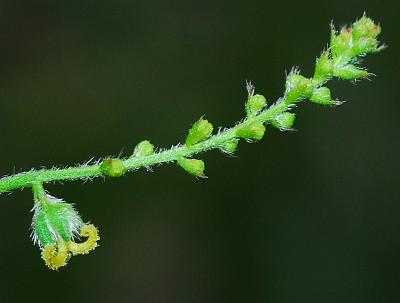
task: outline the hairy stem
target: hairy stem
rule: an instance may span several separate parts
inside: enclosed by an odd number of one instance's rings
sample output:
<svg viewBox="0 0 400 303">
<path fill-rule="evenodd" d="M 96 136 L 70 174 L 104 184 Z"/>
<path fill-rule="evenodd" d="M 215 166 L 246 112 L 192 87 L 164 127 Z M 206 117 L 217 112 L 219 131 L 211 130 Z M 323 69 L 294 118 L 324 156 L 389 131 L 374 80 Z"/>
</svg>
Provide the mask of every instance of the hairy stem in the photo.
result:
<svg viewBox="0 0 400 303">
<path fill-rule="evenodd" d="M 86 165 L 62 169 L 46 169 L 26 172 L 0 179 L 0 193 L 20 188 L 32 187 L 36 201 L 43 193 L 42 184 L 49 182 L 94 178 L 100 176 L 121 176 L 127 171 L 131 171 L 144 167 L 175 161 L 188 172 L 196 176 L 201 176 L 205 166 L 202 161 L 192 159 L 190 163 L 184 160 L 193 155 L 218 148 L 225 152 L 230 152 L 223 149 L 223 145 L 239 138 L 250 140 L 260 140 L 264 134 L 265 129 L 264 125 L 269 123 L 283 130 L 290 128 L 294 120 L 294 114 L 288 112 L 297 102 L 306 99 L 317 104 L 334 106 L 341 103 L 331 100 L 330 91 L 324 84 L 333 77 L 337 77 L 347 80 L 357 80 L 367 77 L 369 73 L 357 67 L 357 57 L 372 53 L 379 52 L 382 48 L 376 39 L 381 30 L 380 26 L 364 15 L 349 28 L 343 28 L 338 34 L 332 26 L 330 48 L 319 57 L 316 63 L 314 77 L 308 78 L 301 76 L 297 70 L 293 70 L 287 77 L 285 95 L 274 104 L 267 108 L 264 96 L 258 95 L 253 96 L 254 87 L 248 87 L 249 97 L 246 106 L 247 117 L 231 128 L 230 128 L 211 136 L 213 126 L 206 120 L 199 121 L 191 129 L 184 145 L 179 145 L 168 150 L 154 153 L 154 147 L 147 140 L 147 149 L 145 153 L 136 153 L 131 157 L 112 162 L 112 160 L 104 160 L 102 164 Z"/>
<path fill-rule="evenodd" d="M 122 161 L 127 170 L 132 171 L 140 168 L 168 162 L 175 161 L 180 157 L 188 157 L 208 150 L 217 148 L 222 144 L 236 137 L 235 133 L 237 129 L 244 127 L 254 122 L 267 122 L 287 109 L 291 105 L 285 103 L 283 98 L 281 101 L 265 110 L 255 117 L 249 118 L 233 127 L 211 137 L 206 140 L 192 146 L 186 146 L 186 145 L 175 147 L 165 151 L 144 157 L 138 158 L 129 158 Z M 26 172 L 0 179 L 0 193 L 20 188 L 31 187 L 39 183 L 45 183 L 55 181 L 77 180 L 77 179 L 98 177 L 104 175 L 99 165 L 95 165 L 78 167 L 74 167 L 63 169 L 45 169 L 36 171 Z"/>
</svg>

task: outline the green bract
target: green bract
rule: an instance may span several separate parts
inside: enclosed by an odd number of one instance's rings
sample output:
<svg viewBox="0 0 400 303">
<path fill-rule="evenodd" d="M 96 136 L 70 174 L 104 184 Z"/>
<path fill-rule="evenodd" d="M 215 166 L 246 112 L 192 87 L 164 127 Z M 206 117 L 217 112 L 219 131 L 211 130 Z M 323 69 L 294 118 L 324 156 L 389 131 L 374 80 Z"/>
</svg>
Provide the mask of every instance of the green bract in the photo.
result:
<svg viewBox="0 0 400 303">
<path fill-rule="evenodd" d="M 255 122 L 241 128 L 239 128 L 236 132 L 236 136 L 247 140 L 261 140 L 263 137 L 266 129 L 264 125 L 261 123 L 257 123 Z"/>
<path fill-rule="evenodd" d="M 145 140 L 136 145 L 133 156 L 136 157 L 143 157 L 151 155 L 154 153 L 154 145 L 149 142 L 148 140 Z"/>
<path fill-rule="evenodd" d="M 103 174 L 104 174 L 111 177 L 119 177 L 125 174 L 126 170 L 126 168 L 124 165 L 123 161 L 120 159 L 106 159 L 101 163 L 100 168 Z"/>
<path fill-rule="evenodd" d="M 294 123 L 295 119 L 295 113 L 285 112 L 276 117 L 275 120 L 271 121 L 271 124 L 277 128 L 278 128 L 282 130 L 286 130 L 291 129 Z"/>
<path fill-rule="evenodd" d="M 287 76 L 286 83 L 286 93 L 285 91 L 286 98 L 286 102 L 288 103 L 292 103 L 296 101 L 300 101 L 300 100 L 309 96 L 312 92 L 313 87 L 314 85 L 311 79 L 306 78 L 298 73 L 298 71 L 293 71 Z"/>
<path fill-rule="evenodd" d="M 265 97 L 261 95 L 257 94 L 258 95 L 249 96 L 248 100 L 246 104 L 246 112 L 248 117 L 250 117 L 254 116 L 265 107 L 267 103 Z"/>
<path fill-rule="evenodd" d="M 315 89 L 311 97 L 310 96 L 310 101 L 321 105 L 333 105 L 334 103 L 334 101 L 332 101 L 330 90 L 329 88 L 325 87 L 321 87 L 316 89 Z"/>
<path fill-rule="evenodd" d="M 360 69 L 353 65 L 349 64 L 337 69 L 335 69 L 334 74 L 337 77 L 347 80 L 354 80 L 366 77 L 369 73 L 367 71 Z"/>
<path fill-rule="evenodd" d="M 204 172 L 205 166 L 204 162 L 201 160 L 194 159 L 178 158 L 177 162 L 182 168 L 190 174 L 197 177 L 202 177 L 204 176 Z"/>
<path fill-rule="evenodd" d="M 330 55 L 329 51 L 325 51 L 317 60 L 316 63 L 314 77 L 314 81 L 321 82 L 325 81 L 331 78 L 333 71 L 333 60 L 330 59 Z"/>
<path fill-rule="evenodd" d="M 364 15 L 364 16 L 357 21 L 353 24 L 352 30 L 353 40 L 358 41 L 365 38 L 370 38 L 374 39 L 380 34 L 381 30 L 381 28 L 379 24 L 375 24 L 372 19 L 369 18 Z"/>
<path fill-rule="evenodd" d="M 34 242 L 39 244 L 41 246 L 45 246 L 54 244 L 58 241 L 62 240 L 67 242 L 72 240 L 74 236 L 78 235 L 81 227 L 83 223 L 77 211 L 70 204 L 46 194 L 42 199 L 35 207 L 34 211 L 34 215 L 32 223 L 33 235 Z"/>
<path fill-rule="evenodd" d="M 207 138 L 212 134 L 213 128 L 212 124 L 206 120 L 202 118 L 201 118 L 196 122 L 195 122 L 191 129 L 190 129 L 185 143 L 188 147 L 189 146 L 193 145 Z"/>
<path fill-rule="evenodd" d="M 232 140 L 224 142 L 219 148 L 222 152 L 229 154 L 233 154 L 236 150 L 238 145 L 239 139 L 232 139 Z"/>
</svg>

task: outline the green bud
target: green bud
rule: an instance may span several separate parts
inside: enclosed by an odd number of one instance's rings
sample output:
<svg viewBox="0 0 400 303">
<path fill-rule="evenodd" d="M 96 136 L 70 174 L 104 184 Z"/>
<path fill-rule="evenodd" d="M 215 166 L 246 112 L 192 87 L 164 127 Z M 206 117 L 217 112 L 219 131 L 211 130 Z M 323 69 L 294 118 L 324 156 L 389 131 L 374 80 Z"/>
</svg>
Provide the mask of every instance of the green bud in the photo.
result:
<svg viewBox="0 0 400 303">
<path fill-rule="evenodd" d="M 204 162 L 201 160 L 193 159 L 189 159 L 182 157 L 177 160 L 178 164 L 186 171 L 190 174 L 196 177 L 204 177 L 203 171 L 204 173 L 205 166 Z"/>
<path fill-rule="evenodd" d="M 251 124 L 246 126 L 242 128 L 239 128 L 236 132 L 236 136 L 247 140 L 260 140 L 263 138 L 265 131 L 265 126 L 261 123 L 253 123 Z"/>
<path fill-rule="evenodd" d="M 376 38 L 378 34 L 379 35 L 381 31 L 381 27 L 377 24 L 374 23 L 373 20 L 365 16 L 362 17 L 362 18 L 357 21 L 353 24 L 352 32 L 353 40 L 356 41 L 363 38 Z"/>
<path fill-rule="evenodd" d="M 350 65 L 350 64 L 343 67 L 338 68 L 334 70 L 334 76 L 347 80 L 354 80 L 358 79 L 363 78 L 369 75 L 367 71 L 359 69 L 353 65 Z"/>
<path fill-rule="evenodd" d="M 222 152 L 229 154 L 233 154 L 236 150 L 238 145 L 239 140 L 237 139 L 232 139 L 222 144 L 219 148 Z"/>
<path fill-rule="evenodd" d="M 355 42 L 351 50 L 351 54 L 352 56 L 356 56 L 369 53 L 375 53 L 380 51 L 381 49 L 378 45 L 378 41 L 374 38 L 362 38 Z"/>
<path fill-rule="evenodd" d="M 333 70 L 333 62 L 329 57 L 329 51 L 325 51 L 317 60 L 316 63 L 314 76 L 314 80 L 319 81 L 324 81 L 328 79 L 332 76 Z"/>
<path fill-rule="evenodd" d="M 151 155 L 154 153 L 154 145 L 149 142 L 148 140 L 144 140 L 137 144 L 134 150 L 133 156 L 136 157 L 143 157 Z"/>
<path fill-rule="evenodd" d="M 291 72 L 287 77 L 286 82 L 286 99 L 285 99 L 287 103 L 291 103 L 299 99 L 305 98 L 312 94 L 313 85 L 312 80 L 304 77 L 295 72 Z"/>
<path fill-rule="evenodd" d="M 314 103 L 316 103 L 322 105 L 332 105 L 334 101 L 332 101 L 330 90 L 329 88 L 325 87 L 321 87 L 316 89 L 315 89 L 312 95 L 309 100 Z"/>
<path fill-rule="evenodd" d="M 333 57 L 335 58 L 342 55 L 343 53 L 351 48 L 352 38 L 352 36 L 351 29 L 347 28 L 342 28 L 339 35 L 336 35 L 334 29 L 331 38 L 331 48 Z"/>
<path fill-rule="evenodd" d="M 250 96 L 246 104 L 246 112 L 248 117 L 250 117 L 254 116 L 261 110 L 265 107 L 267 103 L 265 97 L 261 95 L 257 94 L 256 95 Z"/>
<path fill-rule="evenodd" d="M 282 130 L 286 130 L 291 129 L 294 123 L 295 119 L 295 113 L 285 112 L 277 116 L 275 120 L 271 121 L 271 124 L 275 127 Z"/>
<path fill-rule="evenodd" d="M 213 130 L 213 125 L 209 122 L 206 120 L 202 118 L 201 118 L 196 122 L 194 123 L 192 127 L 189 131 L 185 144 L 188 146 L 191 146 L 205 139 L 211 135 Z"/>
<path fill-rule="evenodd" d="M 106 159 L 104 160 L 103 160 L 100 166 L 102 173 L 108 176 L 113 177 L 119 177 L 125 174 L 126 173 L 126 169 L 121 159 Z"/>
<path fill-rule="evenodd" d="M 61 200 L 48 195 L 46 195 L 40 203 L 35 207 L 34 211 L 35 211 L 32 223 L 33 233 L 33 240 L 41 246 L 53 245 L 54 244 L 61 239 L 67 242 L 72 240 L 74 236 L 78 234 L 81 227 L 82 227 L 83 223 L 77 211 L 69 204 Z"/>
</svg>

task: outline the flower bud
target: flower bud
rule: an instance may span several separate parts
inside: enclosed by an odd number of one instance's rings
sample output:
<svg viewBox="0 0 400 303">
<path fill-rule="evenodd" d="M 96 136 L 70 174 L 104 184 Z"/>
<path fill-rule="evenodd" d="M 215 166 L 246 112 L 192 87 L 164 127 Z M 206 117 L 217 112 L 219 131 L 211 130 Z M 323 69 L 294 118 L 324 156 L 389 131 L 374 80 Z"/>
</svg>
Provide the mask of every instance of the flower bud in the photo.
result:
<svg viewBox="0 0 400 303">
<path fill-rule="evenodd" d="M 251 117 L 257 115 L 257 113 L 265 107 L 267 103 L 265 97 L 261 95 L 258 94 L 254 95 L 250 95 L 246 104 L 246 112 L 248 117 Z"/>
<path fill-rule="evenodd" d="M 121 159 L 106 159 L 104 160 L 103 160 L 100 166 L 102 173 L 108 176 L 113 177 L 119 177 L 125 174 L 126 173 L 126 169 Z"/>
<path fill-rule="evenodd" d="M 295 113 L 285 112 L 276 117 L 275 120 L 272 120 L 271 123 L 273 126 L 277 128 L 282 130 L 286 130 L 291 129 L 294 123 L 295 119 Z"/>
<path fill-rule="evenodd" d="M 313 84 L 311 79 L 305 78 L 304 76 L 300 75 L 296 72 L 292 72 L 287 76 L 286 83 L 286 97 L 285 99 L 287 103 L 291 103 L 296 101 L 296 100 L 308 97 L 311 93 L 313 88 Z"/>
<path fill-rule="evenodd" d="M 312 95 L 309 100 L 314 103 L 316 103 L 322 105 L 332 105 L 333 103 L 331 96 L 330 89 L 326 87 L 322 87 L 315 89 Z"/>
<path fill-rule="evenodd" d="M 369 75 L 369 74 L 366 70 L 359 69 L 353 65 L 349 64 L 350 65 L 346 65 L 343 67 L 338 68 L 334 70 L 334 76 L 347 80 L 354 80 L 358 79 L 363 78 Z"/>
<path fill-rule="evenodd" d="M 206 120 L 202 118 L 201 118 L 196 122 L 195 122 L 189 131 L 185 144 L 188 146 L 191 146 L 205 139 L 211 135 L 213 130 L 213 125 L 209 122 Z"/>
<path fill-rule="evenodd" d="M 236 136 L 247 140 L 260 140 L 263 138 L 265 131 L 265 126 L 261 123 L 253 123 L 238 129 L 236 132 Z"/>
<path fill-rule="evenodd" d="M 134 150 L 133 156 L 138 158 L 148 156 L 153 154 L 154 152 L 154 145 L 149 142 L 148 140 L 144 140 L 137 144 Z"/>
<path fill-rule="evenodd" d="M 314 77 L 313 77 L 315 81 L 324 81 L 328 79 L 332 76 L 333 70 L 333 62 L 329 57 L 329 51 L 325 51 L 317 60 L 316 63 Z"/>
<path fill-rule="evenodd" d="M 364 15 L 364 16 L 357 21 L 353 24 L 352 32 L 353 40 L 356 41 L 363 38 L 376 38 L 378 34 L 379 35 L 381 31 L 381 27 L 377 24 L 374 23 L 372 19 L 369 18 Z"/>
<path fill-rule="evenodd" d="M 353 46 L 351 50 L 351 55 L 353 56 L 357 56 L 369 53 L 375 53 L 380 51 L 381 49 L 378 45 L 378 41 L 374 38 L 362 38 L 355 42 L 354 42 Z"/>
<path fill-rule="evenodd" d="M 228 141 L 227 141 L 222 144 L 219 148 L 222 152 L 229 154 L 233 154 L 236 150 L 238 145 L 239 140 L 237 139 L 233 139 Z"/>
<path fill-rule="evenodd" d="M 337 35 L 335 39 L 334 48 L 337 57 L 343 54 L 346 50 L 350 49 L 351 46 L 352 32 L 351 28 L 342 28 L 339 35 Z"/>
<path fill-rule="evenodd" d="M 205 165 L 203 161 L 201 160 L 193 159 L 189 159 L 182 157 L 177 160 L 177 161 L 180 166 L 186 171 L 190 174 L 196 177 L 204 177 L 204 171 Z"/>
</svg>

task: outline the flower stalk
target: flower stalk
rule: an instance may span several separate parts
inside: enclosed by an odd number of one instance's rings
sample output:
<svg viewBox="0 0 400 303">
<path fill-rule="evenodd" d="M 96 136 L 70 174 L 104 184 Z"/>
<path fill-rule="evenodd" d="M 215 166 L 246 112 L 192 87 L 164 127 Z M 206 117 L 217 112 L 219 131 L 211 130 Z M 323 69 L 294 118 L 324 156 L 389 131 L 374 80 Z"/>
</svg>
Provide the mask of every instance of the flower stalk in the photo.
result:
<svg viewBox="0 0 400 303">
<path fill-rule="evenodd" d="M 339 106 L 342 102 L 332 99 L 331 92 L 325 85 L 329 80 L 335 77 L 347 80 L 355 81 L 368 77 L 369 73 L 358 65 L 358 58 L 367 54 L 380 52 L 383 48 L 376 39 L 381 30 L 380 26 L 364 15 L 350 27 L 343 27 L 339 32 L 331 25 L 330 47 L 317 58 L 313 77 L 308 78 L 301 75 L 299 69 L 294 69 L 287 75 L 284 95 L 274 103 L 269 106 L 266 97 L 255 93 L 255 87 L 247 82 L 248 97 L 245 103 L 245 118 L 231 127 L 213 134 L 213 124 L 202 117 L 190 128 L 184 144 L 179 144 L 167 150 L 155 151 L 154 145 L 147 140 L 141 141 L 135 148 L 133 154 L 125 158 L 107 158 L 92 164 L 87 164 L 61 169 L 47 169 L 35 170 L 1 178 L 0 183 L 0 193 L 28 187 L 32 187 L 34 199 L 33 240 L 42 248 L 42 257 L 49 268 L 54 269 L 64 266 L 72 255 L 86 254 L 97 246 L 98 232 L 94 225 L 84 224 L 76 210 L 69 204 L 46 193 L 43 184 L 55 181 L 67 181 L 87 179 L 98 177 L 120 177 L 129 172 L 143 167 L 148 168 L 162 163 L 175 162 L 188 173 L 196 177 L 204 177 L 205 164 L 202 160 L 191 158 L 195 155 L 217 148 L 223 153 L 232 154 L 236 151 L 241 138 L 247 141 L 259 141 L 265 136 L 266 128 L 269 124 L 283 131 L 292 129 L 295 121 L 295 114 L 290 111 L 300 102 L 307 99 L 313 103 L 324 106 Z M 80 236 L 88 238 L 84 243 L 76 243 L 75 239 Z"/>
</svg>

